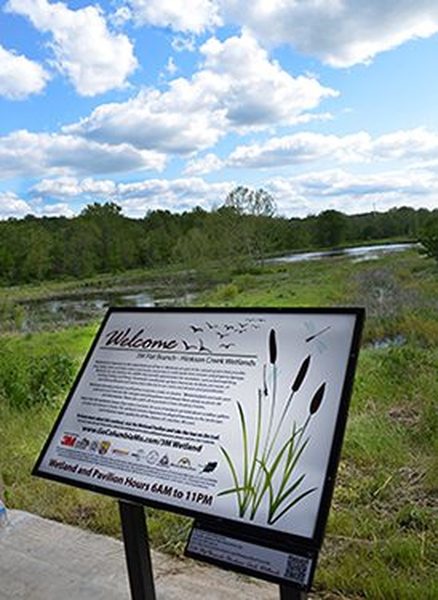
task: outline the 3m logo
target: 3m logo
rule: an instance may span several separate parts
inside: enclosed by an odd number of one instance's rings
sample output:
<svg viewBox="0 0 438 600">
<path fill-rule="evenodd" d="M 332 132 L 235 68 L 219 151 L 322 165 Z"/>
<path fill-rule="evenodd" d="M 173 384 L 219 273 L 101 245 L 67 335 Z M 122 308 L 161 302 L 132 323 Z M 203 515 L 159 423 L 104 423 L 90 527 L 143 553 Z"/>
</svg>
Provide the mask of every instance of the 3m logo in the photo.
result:
<svg viewBox="0 0 438 600">
<path fill-rule="evenodd" d="M 77 438 L 77 436 L 69 434 L 65 434 L 62 438 L 60 443 L 61 443 L 62 446 L 72 447 L 75 445 Z"/>
</svg>

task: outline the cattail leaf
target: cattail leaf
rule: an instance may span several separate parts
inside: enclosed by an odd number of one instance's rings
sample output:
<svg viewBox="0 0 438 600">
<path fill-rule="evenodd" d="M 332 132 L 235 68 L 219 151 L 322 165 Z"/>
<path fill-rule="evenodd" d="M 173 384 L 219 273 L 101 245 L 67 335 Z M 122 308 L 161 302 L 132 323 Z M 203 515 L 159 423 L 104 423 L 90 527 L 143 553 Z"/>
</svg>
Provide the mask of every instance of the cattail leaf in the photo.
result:
<svg viewBox="0 0 438 600">
<path fill-rule="evenodd" d="M 292 508 L 298 503 L 310 494 L 314 492 L 318 488 L 311 488 L 300 495 L 296 498 L 282 510 L 279 514 L 274 517 L 273 514 L 268 520 L 268 524 L 273 525 L 277 521 Z"/>
<path fill-rule="evenodd" d="M 271 364 L 275 364 L 277 359 L 277 347 L 275 330 L 271 329 L 269 336 L 269 354 L 270 362 Z"/>
<path fill-rule="evenodd" d="M 272 506 L 272 513 L 273 515 L 280 506 L 301 484 L 307 475 L 304 473 L 285 491 L 280 495 L 278 495 L 274 502 Z"/>
<path fill-rule="evenodd" d="M 246 492 L 248 491 L 247 488 L 243 487 L 235 487 L 233 488 L 227 489 L 222 491 L 217 494 L 217 497 L 233 494 L 240 492 Z"/>
<path fill-rule="evenodd" d="M 308 355 L 304 361 L 302 363 L 295 379 L 292 385 L 292 390 L 293 392 L 297 392 L 300 388 L 307 374 L 309 367 L 311 359 L 311 355 Z"/>
<path fill-rule="evenodd" d="M 309 410 L 310 414 L 311 415 L 315 414 L 319 408 L 322 402 L 324 396 L 326 384 L 325 381 L 317 390 L 313 396 L 312 400 L 311 401 Z"/>
</svg>

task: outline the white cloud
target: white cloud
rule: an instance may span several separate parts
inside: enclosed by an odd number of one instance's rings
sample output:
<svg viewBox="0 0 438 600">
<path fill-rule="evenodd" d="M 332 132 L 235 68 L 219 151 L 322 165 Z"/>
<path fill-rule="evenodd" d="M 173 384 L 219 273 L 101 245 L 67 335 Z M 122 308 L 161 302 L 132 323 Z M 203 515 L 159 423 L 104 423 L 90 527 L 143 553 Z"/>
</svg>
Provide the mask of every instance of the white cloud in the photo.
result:
<svg viewBox="0 0 438 600">
<path fill-rule="evenodd" d="M 438 175 L 426 170 L 395 170 L 377 173 L 358 173 L 337 169 L 307 173 L 292 177 L 278 177 L 267 181 L 265 187 L 275 197 L 280 213 L 292 216 L 304 216 L 317 213 L 328 209 L 335 209 L 351 214 L 375 210 L 387 210 L 393 207 L 407 205 L 414 207 L 436 208 L 436 197 L 438 193 Z"/>
<path fill-rule="evenodd" d="M 173 57 L 171 56 L 170 56 L 165 67 L 166 72 L 170 75 L 173 76 L 178 71 L 178 67 L 176 65 Z"/>
<path fill-rule="evenodd" d="M 387 210 L 393 207 L 406 205 L 416 207 L 436 208 L 436 199 L 438 192 L 438 173 L 427 169 L 390 170 L 377 173 L 359 173 L 342 169 L 328 169 L 315 171 L 289 177 L 279 177 L 258 181 L 257 185 L 269 191 L 275 198 L 279 214 L 286 216 L 302 217 L 329 209 L 335 209 L 351 214 L 375 210 Z M 30 212 L 37 214 L 48 214 L 48 206 L 68 207 L 68 202 L 74 199 L 85 205 L 91 199 L 103 202 L 112 201 L 120 205 L 125 215 L 135 218 L 142 218 L 148 210 L 165 209 L 175 212 L 188 211 L 199 205 L 207 211 L 222 204 L 227 195 L 237 184 L 232 181 L 209 183 L 198 177 L 179 178 L 174 180 L 154 179 L 128 183 L 118 183 L 108 179 L 100 180 L 89 178 L 82 179 L 62 177 L 42 180 L 31 191 L 33 211 L 28 205 L 21 207 L 22 216 Z M 48 204 L 55 199 L 59 204 Z M 37 198 L 41 203 L 37 209 Z"/>
<path fill-rule="evenodd" d="M 316 0 L 286 2 L 279 0 L 254 0 L 250 2 L 243 0 L 219 0 L 226 18 L 230 22 L 235 22 L 250 28 L 258 38 L 275 45 L 286 43 L 291 45 L 301 52 L 315 56 L 335 67 L 347 67 L 355 64 L 368 62 L 380 52 L 387 51 L 415 38 L 427 38 L 438 32 L 438 3 L 434 0 Z"/>
<path fill-rule="evenodd" d="M 37 201 L 27 202 L 16 195 L 14 192 L 7 191 L 5 192 L 0 192 L 0 220 L 11 218 L 23 218 L 27 215 L 32 215 L 40 217 L 45 216 L 53 217 L 54 216 L 62 216 L 71 217 L 75 214 L 66 202 L 54 204 Z"/>
<path fill-rule="evenodd" d="M 339 95 L 336 91 L 322 86 L 315 77 L 302 75 L 293 77 L 281 67 L 277 61 L 269 60 L 268 54 L 249 33 L 245 32 L 240 36 L 229 38 L 223 42 L 211 37 L 200 49 L 205 58 L 204 72 L 219 75 L 225 85 L 220 100 L 226 111 L 227 119 L 234 128 L 251 128 L 260 126 L 296 124 L 307 110 L 315 109 L 324 98 Z"/>
<path fill-rule="evenodd" d="M 219 157 L 212 153 L 209 153 L 204 156 L 198 159 L 194 159 L 188 162 L 184 170 L 184 174 L 190 176 L 196 175 L 200 175 L 208 173 L 219 170 L 224 166 L 224 162 Z"/>
<path fill-rule="evenodd" d="M 128 21 L 132 19 L 132 14 L 130 9 L 126 6 L 119 6 L 109 17 L 109 21 L 116 27 L 123 27 Z"/>
<path fill-rule="evenodd" d="M 38 217 L 44 217 L 42 216 L 51 217 L 65 217 L 70 218 L 76 215 L 75 213 L 68 204 L 64 202 L 56 203 L 49 203 L 45 204 L 36 202 L 33 205 L 32 215 L 33 214 Z"/>
<path fill-rule="evenodd" d="M 51 47 L 54 53 L 56 67 L 69 78 L 79 94 L 86 96 L 93 96 L 125 85 L 127 79 L 137 65 L 132 44 L 126 35 L 113 33 L 108 29 L 106 21 L 101 9 L 96 6 L 89 6 L 76 10 L 69 9 L 65 3 L 50 3 L 46 0 L 8 0 L 6 10 L 29 18 L 33 25 L 40 31 L 50 33 L 52 37 Z"/>
<path fill-rule="evenodd" d="M 87 178 L 80 180 L 75 177 L 67 176 L 53 179 L 44 179 L 37 183 L 31 190 L 32 195 L 38 197 L 45 197 L 67 199 L 83 195 L 89 195 L 109 199 L 115 195 L 117 191 L 117 187 L 115 182 L 111 180 L 98 180 L 91 178 Z"/>
<path fill-rule="evenodd" d="M 362 132 L 346 136 L 326 135 L 309 132 L 304 132 L 286 136 L 272 138 L 265 142 L 255 144 L 238 146 L 231 154 L 227 162 L 228 167 L 265 168 L 294 165 L 325 159 L 335 159 L 343 161 L 349 160 L 365 160 L 370 151 L 371 141 L 369 134 Z"/>
<path fill-rule="evenodd" d="M 127 144 L 112 145 L 102 144 L 75 136 L 39 133 L 34 133 L 24 130 L 20 130 L 0 138 L 0 176 L 4 178 L 40 176 L 44 174 L 84 174 L 109 173 L 149 169 L 160 170 L 164 167 L 165 157 L 157 152 L 145 150 L 139 150 Z"/>
<path fill-rule="evenodd" d="M 18 197 L 15 193 L 11 192 L 0 192 L 0 219 L 5 219 L 13 217 L 21 218 L 32 212 L 31 206 L 24 200 Z"/>
<path fill-rule="evenodd" d="M 208 209 L 223 202 L 227 194 L 234 186 L 234 182 L 208 183 L 200 178 L 182 178 L 173 180 L 153 179 L 130 183 L 116 183 L 111 180 L 98 180 L 87 178 L 81 180 L 73 177 L 61 177 L 63 178 L 44 179 L 32 188 L 31 192 L 34 197 L 63 199 L 82 198 L 85 202 L 89 196 L 102 201 L 113 201 L 118 203 L 123 209 L 124 214 L 133 217 L 142 217 L 148 210 L 163 209 L 174 211 L 192 210 L 196 205 Z"/>
<path fill-rule="evenodd" d="M 47 71 L 39 64 L 22 55 L 17 54 L 13 51 L 9 51 L 0 45 L 0 95 L 13 100 L 19 100 L 27 98 L 29 95 L 39 93 L 43 90 L 50 77 Z"/>
<path fill-rule="evenodd" d="M 137 183 L 125 184 L 119 184 L 118 189 L 120 203 L 126 215 L 134 217 L 143 216 L 147 210 L 164 209 L 175 211 L 191 210 L 197 206 L 207 209 L 223 203 L 227 195 L 236 184 L 230 182 L 208 183 L 199 178 L 183 178 L 173 180 L 155 179 Z"/>
<path fill-rule="evenodd" d="M 313 77 L 303 76 L 293 77 L 281 68 L 277 62 L 270 60 L 265 50 L 260 47 L 252 36 L 244 34 L 221 42 L 215 38 L 209 39 L 200 49 L 205 61 L 191 79 L 179 78 L 171 80 L 168 91 L 146 90 L 126 102 L 101 105 L 80 122 L 64 128 L 65 132 L 111 143 L 127 142 L 139 148 L 146 148 L 175 153 L 187 154 L 211 147 L 229 131 L 245 132 L 254 129 L 259 130 L 278 125 L 289 125 L 302 121 L 324 98 L 337 95 L 335 91 L 322 85 Z"/>
<path fill-rule="evenodd" d="M 185 170 L 186 174 L 203 174 L 218 170 L 224 167 L 265 169 L 300 165 L 317 161 L 374 163 L 384 161 L 415 160 L 418 164 L 426 166 L 427 161 L 438 160 L 438 133 L 421 128 L 401 130 L 382 135 L 373 139 L 369 133 L 363 131 L 343 136 L 332 134 L 320 134 L 312 132 L 302 132 L 280 137 L 274 137 L 261 142 L 237 146 L 225 161 L 210 153 L 201 158 L 190 161 Z"/>
<path fill-rule="evenodd" d="M 221 25 L 221 20 L 217 3 L 215 0 L 127 0 L 129 6 L 132 12 L 132 16 L 137 23 L 161 27 L 168 27 L 175 31 L 188 32 L 199 34 L 207 30 L 215 27 Z"/>
<path fill-rule="evenodd" d="M 405 159 L 425 160 L 438 158 L 438 133 L 422 128 L 415 128 L 415 129 L 395 131 L 381 136 L 375 140 L 373 147 L 374 155 L 379 158 L 392 160 Z"/>
<path fill-rule="evenodd" d="M 171 44 L 172 48 L 177 52 L 194 52 L 196 47 L 196 41 L 194 35 L 178 35 L 173 37 Z"/>
</svg>

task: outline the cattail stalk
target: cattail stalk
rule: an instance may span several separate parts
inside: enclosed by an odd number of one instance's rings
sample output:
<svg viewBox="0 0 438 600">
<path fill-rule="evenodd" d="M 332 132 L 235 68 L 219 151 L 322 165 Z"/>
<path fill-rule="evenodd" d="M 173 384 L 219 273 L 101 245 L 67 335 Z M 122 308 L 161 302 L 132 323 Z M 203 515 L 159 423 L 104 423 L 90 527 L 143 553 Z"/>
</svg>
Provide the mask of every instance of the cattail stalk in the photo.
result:
<svg viewBox="0 0 438 600">
<path fill-rule="evenodd" d="M 286 402 L 279 421 L 275 432 L 267 452 L 266 459 L 267 461 L 273 449 L 281 428 L 283 422 L 285 417 L 288 412 L 293 400 L 294 395 L 298 392 L 302 385 L 308 372 L 311 360 L 311 355 L 308 355 L 303 361 L 293 382 L 291 387 L 291 391 L 287 401 Z"/>
</svg>

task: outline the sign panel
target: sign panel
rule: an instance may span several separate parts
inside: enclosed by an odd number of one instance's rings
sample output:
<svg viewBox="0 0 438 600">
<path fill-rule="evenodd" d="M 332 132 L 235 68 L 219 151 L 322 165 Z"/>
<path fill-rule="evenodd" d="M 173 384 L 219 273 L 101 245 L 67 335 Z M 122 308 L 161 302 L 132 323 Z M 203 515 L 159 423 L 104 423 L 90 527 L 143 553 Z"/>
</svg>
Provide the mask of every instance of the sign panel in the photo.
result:
<svg viewBox="0 0 438 600">
<path fill-rule="evenodd" d="M 318 544 L 322 538 L 346 416 L 363 317 L 362 309 L 218 310 L 110 309 L 34 470 L 34 474 L 111 495 L 196 516 L 208 515 L 279 536 L 293 536 Z"/>
</svg>

